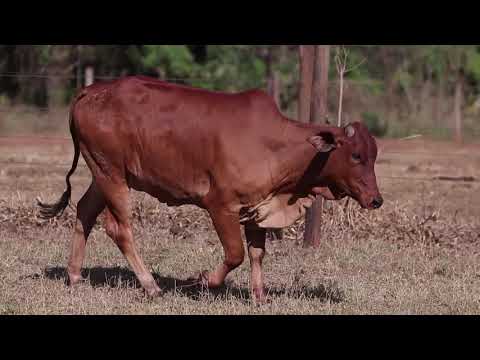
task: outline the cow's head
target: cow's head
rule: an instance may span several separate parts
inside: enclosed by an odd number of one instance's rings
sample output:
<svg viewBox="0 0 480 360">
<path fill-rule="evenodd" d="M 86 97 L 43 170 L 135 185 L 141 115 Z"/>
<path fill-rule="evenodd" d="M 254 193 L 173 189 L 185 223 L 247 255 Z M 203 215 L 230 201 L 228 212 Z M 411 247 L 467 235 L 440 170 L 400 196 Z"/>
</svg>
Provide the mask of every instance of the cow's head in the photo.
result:
<svg viewBox="0 0 480 360">
<path fill-rule="evenodd" d="M 382 206 L 383 200 L 377 185 L 374 167 L 377 155 L 377 146 L 375 140 L 366 127 L 360 121 L 341 128 L 329 128 L 307 139 L 320 153 L 329 153 L 323 164 L 321 173 L 318 178 L 319 186 L 313 188 L 313 192 L 329 199 L 340 199 L 346 196 L 354 198 L 363 208 L 376 209 Z"/>
</svg>

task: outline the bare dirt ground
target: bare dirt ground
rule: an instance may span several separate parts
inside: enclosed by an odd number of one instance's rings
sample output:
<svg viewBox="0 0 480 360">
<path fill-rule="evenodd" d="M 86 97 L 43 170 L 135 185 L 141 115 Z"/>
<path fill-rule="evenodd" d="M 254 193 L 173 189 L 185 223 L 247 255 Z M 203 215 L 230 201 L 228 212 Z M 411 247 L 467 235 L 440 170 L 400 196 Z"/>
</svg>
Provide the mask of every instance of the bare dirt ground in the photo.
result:
<svg viewBox="0 0 480 360">
<path fill-rule="evenodd" d="M 326 210 L 323 244 L 316 250 L 301 247 L 302 221 L 286 230 L 284 241 L 267 243 L 267 256 L 264 263 L 266 285 L 272 303 L 258 307 L 249 300 L 249 259 L 230 276 L 224 288 L 213 292 L 189 286 L 186 279 L 202 270 L 211 269 L 222 260 L 223 252 L 207 215 L 195 207 L 168 208 L 144 194 L 133 192 L 135 235 L 141 254 L 165 293 L 154 301 L 145 298 L 121 253 L 105 234 L 101 218 L 89 239 L 84 274 L 89 280 L 73 289 L 64 284 L 75 212 L 69 208 L 60 219 L 46 222 L 38 219 L 35 198 L 39 196 L 46 201 L 55 201 L 65 189 L 64 177 L 71 164 L 73 149 L 71 142 L 40 137 L 25 137 L 14 139 L 0 138 L 0 314 L 480 314 L 480 219 L 480 145 L 471 144 L 460 147 L 450 143 L 420 140 L 400 141 L 381 141 L 377 170 L 379 185 L 386 201 L 381 210 L 374 212 L 362 211 L 354 202 L 329 203 Z M 80 166 L 72 179 L 74 205 L 88 187 L 90 176 L 88 169 Z M 472 177 L 474 181 L 447 181 L 433 180 L 439 176 Z"/>
</svg>

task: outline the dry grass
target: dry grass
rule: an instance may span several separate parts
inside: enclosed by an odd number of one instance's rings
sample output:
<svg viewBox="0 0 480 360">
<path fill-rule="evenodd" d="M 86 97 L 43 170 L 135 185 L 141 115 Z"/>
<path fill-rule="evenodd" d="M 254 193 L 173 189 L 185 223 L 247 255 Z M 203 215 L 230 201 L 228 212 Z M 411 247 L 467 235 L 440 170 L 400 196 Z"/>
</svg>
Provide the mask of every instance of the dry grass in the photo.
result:
<svg viewBox="0 0 480 360">
<path fill-rule="evenodd" d="M 51 135 L 54 134 L 67 134 L 69 129 L 65 127 L 68 116 L 69 107 L 61 107 L 49 110 L 48 111 L 44 108 L 39 109 L 33 106 L 21 105 L 16 105 L 12 106 L 0 106 L 0 134 L 5 135 L 10 135 L 47 133 Z"/>
<path fill-rule="evenodd" d="M 324 230 L 324 241 L 318 250 L 302 249 L 300 242 L 304 224 L 300 222 L 286 231 L 286 240 L 268 244 L 264 268 L 267 288 L 272 302 L 259 308 L 251 303 L 249 293 L 249 267 L 248 260 L 230 276 L 224 288 L 214 291 L 188 286 L 186 279 L 201 270 L 214 268 L 222 259 L 223 252 L 205 212 L 194 207 L 169 208 L 140 193 L 133 193 L 135 234 L 141 254 L 165 292 L 162 297 L 152 300 L 145 298 L 126 262 L 111 240 L 106 236 L 100 220 L 88 242 L 84 273 L 88 281 L 74 288 L 65 287 L 65 273 L 74 217 L 73 209 L 68 209 L 61 219 L 44 222 L 37 218 L 34 199 L 39 196 L 46 200 L 56 199 L 64 189 L 65 167 L 3 164 L 0 173 L 0 314 L 480 314 L 479 221 L 479 183 L 421 182 L 381 178 L 380 185 L 386 200 L 384 207 L 376 212 L 362 211 L 354 202 L 329 203 Z M 382 154 L 377 169 L 378 175 L 430 178 L 440 175 L 472 176 L 479 180 L 479 157 L 474 157 L 476 147 L 457 148 L 450 144 L 415 141 L 407 145 L 389 143 L 389 150 L 466 154 L 470 157 L 435 158 L 427 155 Z M 24 139 L 20 142 L 0 141 L 0 161 L 70 163 L 72 154 L 71 144 Z M 90 179 L 88 171 L 81 167 L 73 177 L 74 198 L 76 202 L 87 187 Z"/>
</svg>

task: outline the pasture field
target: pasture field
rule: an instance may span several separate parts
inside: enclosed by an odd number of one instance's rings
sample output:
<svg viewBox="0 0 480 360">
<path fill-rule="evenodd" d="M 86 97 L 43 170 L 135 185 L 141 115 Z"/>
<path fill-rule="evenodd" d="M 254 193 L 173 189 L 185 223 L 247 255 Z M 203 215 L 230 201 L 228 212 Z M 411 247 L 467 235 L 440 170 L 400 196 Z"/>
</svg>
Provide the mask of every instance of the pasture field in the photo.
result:
<svg viewBox="0 0 480 360">
<path fill-rule="evenodd" d="M 229 276 L 225 287 L 214 292 L 190 285 L 186 280 L 200 271 L 214 268 L 223 259 L 223 251 L 206 213 L 195 207 L 168 208 L 144 194 L 132 192 L 134 215 L 134 232 L 141 255 L 164 292 L 163 296 L 150 300 L 145 297 L 119 250 L 106 235 L 100 218 L 89 239 L 84 269 L 87 281 L 73 288 L 66 287 L 64 283 L 75 212 L 69 207 L 60 219 L 42 221 L 37 217 L 36 196 L 47 202 L 57 200 L 65 188 L 65 175 L 72 161 L 73 147 L 72 142 L 38 137 L 0 138 L 0 314 L 480 314 L 480 145 L 471 144 L 460 147 L 450 143 L 418 139 L 406 141 L 390 140 L 379 141 L 382 150 L 377 163 L 377 176 L 386 204 L 378 211 L 368 212 L 352 202 L 328 203 L 325 216 L 324 239 L 319 249 L 304 249 L 301 245 L 302 221 L 286 230 L 284 241 L 267 242 L 267 255 L 264 262 L 265 280 L 271 303 L 261 306 L 253 305 L 249 295 L 249 264 L 247 256 L 243 265 Z M 81 165 L 72 178 L 74 205 L 88 187 L 91 173 Z M 475 181 L 448 181 L 432 180 L 438 176 L 473 177 Z"/>
</svg>

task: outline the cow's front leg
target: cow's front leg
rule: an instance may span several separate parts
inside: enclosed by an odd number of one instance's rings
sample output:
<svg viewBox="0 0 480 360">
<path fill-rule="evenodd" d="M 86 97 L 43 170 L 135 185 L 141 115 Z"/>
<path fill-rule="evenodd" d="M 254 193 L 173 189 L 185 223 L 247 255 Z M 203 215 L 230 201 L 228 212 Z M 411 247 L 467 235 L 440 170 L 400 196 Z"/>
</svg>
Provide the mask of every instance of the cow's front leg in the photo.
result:
<svg viewBox="0 0 480 360">
<path fill-rule="evenodd" d="M 200 277 L 202 284 L 211 288 L 219 287 L 223 284 L 225 279 L 229 272 L 230 272 L 242 264 L 245 254 L 242 238 L 238 214 L 219 209 L 209 209 L 209 211 L 212 221 L 224 250 L 225 256 L 223 263 L 218 266 L 213 272 L 203 272 Z"/>
<path fill-rule="evenodd" d="M 247 224 L 245 227 L 245 231 L 251 268 L 251 290 L 252 298 L 258 303 L 266 303 L 266 298 L 264 288 L 262 267 L 262 263 L 265 253 L 265 249 L 266 229 L 260 228 L 254 224 Z"/>
</svg>

